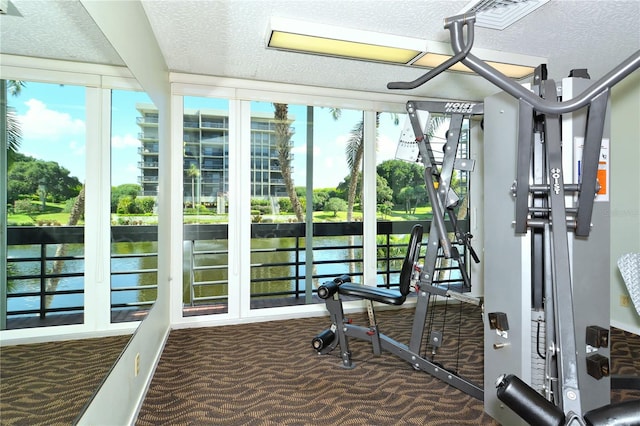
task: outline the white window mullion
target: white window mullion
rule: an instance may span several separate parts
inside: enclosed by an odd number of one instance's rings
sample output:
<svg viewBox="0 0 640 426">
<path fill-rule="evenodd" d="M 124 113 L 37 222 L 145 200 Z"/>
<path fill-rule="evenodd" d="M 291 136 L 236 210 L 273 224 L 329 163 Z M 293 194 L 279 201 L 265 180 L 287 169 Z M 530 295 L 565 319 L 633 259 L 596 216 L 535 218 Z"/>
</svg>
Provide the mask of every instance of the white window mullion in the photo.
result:
<svg viewBox="0 0 640 426">
<path fill-rule="evenodd" d="M 86 93 L 86 169 L 92 172 L 86 174 L 85 189 L 85 279 L 84 298 L 85 312 L 84 321 L 89 330 L 98 330 L 108 328 L 110 324 L 111 299 L 110 288 L 110 187 L 110 138 L 111 104 L 110 90 L 87 87 Z"/>
<path fill-rule="evenodd" d="M 247 101 L 230 100 L 229 105 L 229 213 L 228 238 L 229 256 L 228 287 L 228 311 L 231 318 L 248 316 L 250 309 L 250 177 L 251 152 L 250 148 L 251 126 L 251 103 Z"/>
<path fill-rule="evenodd" d="M 169 300 L 170 321 L 172 324 L 181 322 L 183 313 L 183 255 L 184 251 L 183 218 L 183 113 L 183 97 L 178 95 L 172 95 L 170 110 L 171 134 L 169 140 L 172 141 L 167 149 L 160 147 L 159 199 L 161 196 L 166 202 L 159 206 L 159 214 L 168 212 L 170 218 L 169 222 L 171 227 L 170 240 L 174 241 L 168 254 L 171 263 L 170 268 L 170 276 L 174 278 L 170 280 L 168 300 Z M 163 176 L 169 176 L 169 181 L 164 180 Z M 164 158 L 166 153 L 170 158 Z M 158 238 L 160 243 L 160 228 Z M 158 252 L 163 248 L 159 247 Z"/>
<path fill-rule="evenodd" d="M 376 111 L 364 111 L 364 143 L 363 188 L 364 205 L 363 210 L 363 262 L 364 284 L 376 286 L 377 274 L 377 251 L 376 236 L 377 232 L 376 203 L 377 198 L 376 191 Z"/>
</svg>

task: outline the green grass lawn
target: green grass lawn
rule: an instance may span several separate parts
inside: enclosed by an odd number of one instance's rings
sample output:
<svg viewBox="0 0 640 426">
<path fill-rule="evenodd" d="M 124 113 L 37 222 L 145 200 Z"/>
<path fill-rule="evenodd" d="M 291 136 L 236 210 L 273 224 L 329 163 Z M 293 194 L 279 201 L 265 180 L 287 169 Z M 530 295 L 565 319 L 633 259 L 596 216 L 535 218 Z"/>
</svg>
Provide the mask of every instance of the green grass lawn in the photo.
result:
<svg viewBox="0 0 640 426">
<path fill-rule="evenodd" d="M 28 214 L 21 213 L 8 215 L 8 226 L 59 225 L 64 225 L 68 224 L 69 214 L 64 212 L 64 205 L 52 203 L 48 203 L 44 210 L 36 213 Z M 377 215 L 377 220 L 402 221 L 426 220 L 431 218 L 431 207 L 418 207 L 414 214 L 409 214 L 401 210 L 393 210 L 390 214 L 382 216 L 379 212 Z M 202 214 L 198 215 L 184 215 L 185 223 L 228 223 L 228 217 L 224 215 L 211 215 Z M 333 212 L 313 212 L 314 221 L 323 222 L 346 222 L 347 212 L 339 212 L 335 216 Z M 133 215 L 117 215 L 121 219 L 129 219 L 129 222 L 136 222 L 148 224 L 157 224 L 157 218 L 153 216 L 148 216 L 140 217 Z M 296 217 L 289 214 L 275 215 L 264 215 L 268 220 L 274 222 L 287 222 Z M 361 221 L 363 216 L 361 211 L 356 211 L 353 215 L 354 220 Z"/>
<path fill-rule="evenodd" d="M 34 200 L 31 204 L 37 209 L 32 213 L 9 213 L 7 217 L 7 224 L 10 226 L 22 226 L 45 225 L 64 225 L 68 223 L 69 213 L 65 213 L 64 210 L 65 205 L 60 203 L 48 203 L 43 207 L 41 203 Z"/>
</svg>

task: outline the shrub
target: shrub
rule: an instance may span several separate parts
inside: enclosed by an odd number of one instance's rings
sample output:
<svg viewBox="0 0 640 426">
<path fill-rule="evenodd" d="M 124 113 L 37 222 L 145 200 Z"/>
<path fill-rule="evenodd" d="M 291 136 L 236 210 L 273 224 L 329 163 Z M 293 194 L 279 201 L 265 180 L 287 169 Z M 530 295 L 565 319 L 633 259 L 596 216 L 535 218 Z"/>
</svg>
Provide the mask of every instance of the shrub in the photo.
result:
<svg viewBox="0 0 640 426">
<path fill-rule="evenodd" d="M 134 201 L 133 197 L 129 196 L 124 196 L 119 198 L 116 213 L 121 214 L 132 214 L 136 213 Z"/>
<path fill-rule="evenodd" d="M 17 214 L 21 213 L 26 214 L 30 214 L 37 213 L 39 210 L 38 205 L 33 203 L 27 199 L 21 199 L 14 202 L 14 212 Z"/>
<path fill-rule="evenodd" d="M 155 199 L 152 197 L 137 197 L 134 201 L 136 207 L 137 213 L 153 213 L 155 205 Z"/>
<path fill-rule="evenodd" d="M 291 202 L 289 198 L 281 198 L 277 201 L 280 207 L 280 211 L 283 212 L 292 212 L 292 206 Z"/>
</svg>

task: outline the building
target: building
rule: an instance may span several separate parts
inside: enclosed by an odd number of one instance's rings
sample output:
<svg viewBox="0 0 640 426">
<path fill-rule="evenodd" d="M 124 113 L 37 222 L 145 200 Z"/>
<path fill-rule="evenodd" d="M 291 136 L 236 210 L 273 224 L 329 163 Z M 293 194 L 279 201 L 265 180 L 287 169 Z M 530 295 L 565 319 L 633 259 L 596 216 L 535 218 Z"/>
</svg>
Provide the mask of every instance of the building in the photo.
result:
<svg viewBox="0 0 640 426">
<path fill-rule="evenodd" d="M 184 185 L 185 203 L 214 206 L 229 192 L 229 115 L 227 111 L 217 110 L 188 110 L 184 112 L 183 131 L 184 153 Z M 287 196 L 279 162 L 274 119 L 273 114 L 253 112 L 251 119 L 251 197 L 268 199 Z M 137 104 L 136 107 L 140 114 L 136 122 L 140 127 L 139 139 L 141 144 L 139 150 L 141 158 L 139 164 L 140 171 L 139 182 L 141 189 L 141 195 L 156 197 L 158 192 L 158 113 L 156 108 L 149 104 Z M 293 154 L 290 154 L 289 161 L 293 161 Z M 289 117 L 290 123 L 294 121 L 294 117 Z"/>
</svg>

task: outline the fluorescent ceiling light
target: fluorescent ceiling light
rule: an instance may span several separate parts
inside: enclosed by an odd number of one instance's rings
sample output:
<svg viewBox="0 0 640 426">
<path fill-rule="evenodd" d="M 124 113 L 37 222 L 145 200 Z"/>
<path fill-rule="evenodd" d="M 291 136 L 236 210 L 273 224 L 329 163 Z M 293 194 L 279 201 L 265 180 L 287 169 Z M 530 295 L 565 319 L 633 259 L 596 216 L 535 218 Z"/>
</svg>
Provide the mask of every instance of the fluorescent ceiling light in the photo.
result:
<svg viewBox="0 0 640 426">
<path fill-rule="evenodd" d="M 417 39 L 373 32 L 335 27 L 326 25 L 316 24 L 281 18 L 272 18 L 271 25 L 267 35 L 267 46 L 272 48 L 333 56 L 398 64 L 407 64 L 416 58 L 424 51 L 425 43 Z"/>
<path fill-rule="evenodd" d="M 317 24 L 282 18 L 272 18 L 267 34 L 267 47 L 275 49 L 337 57 L 422 67 L 433 68 L 454 55 L 449 44 L 423 40 L 415 38 Z M 545 58 L 526 56 L 478 48 L 473 48 L 472 53 L 509 77 L 519 79 L 532 74 L 535 68 L 542 63 L 547 62 Z M 453 71 L 473 73 L 470 69 L 459 63 L 449 69 Z"/>
<path fill-rule="evenodd" d="M 537 66 L 548 61 L 545 58 L 497 51 L 493 50 L 473 47 L 472 50 L 473 55 L 481 59 L 494 68 L 509 77 L 517 79 L 521 79 L 532 74 Z M 411 65 L 420 67 L 433 68 L 448 60 L 453 54 L 451 47 L 447 43 L 433 42 L 427 42 L 427 52 L 421 57 L 412 63 Z M 452 71 L 471 73 L 475 73 L 463 64 L 459 62 L 449 68 Z"/>
<path fill-rule="evenodd" d="M 464 7 L 458 14 L 475 13 L 476 17 L 475 25 L 481 27 L 499 30 L 503 30 L 525 16 L 531 13 L 549 1 L 550 0 L 473 0 Z"/>
</svg>

